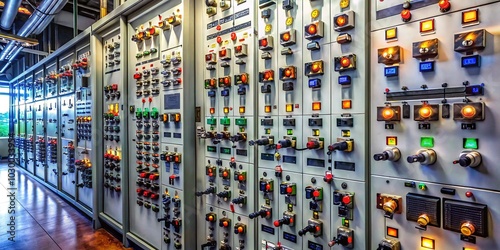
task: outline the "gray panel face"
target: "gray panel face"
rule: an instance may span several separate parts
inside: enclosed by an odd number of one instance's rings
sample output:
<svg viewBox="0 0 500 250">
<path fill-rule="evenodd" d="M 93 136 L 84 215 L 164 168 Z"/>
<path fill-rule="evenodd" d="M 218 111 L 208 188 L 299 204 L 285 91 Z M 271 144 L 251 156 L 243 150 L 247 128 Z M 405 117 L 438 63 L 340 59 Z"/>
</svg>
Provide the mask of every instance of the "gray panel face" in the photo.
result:
<svg viewBox="0 0 500 250">
<path fill-rule="evenodd" d="M 34 117 L 35 129 L 34 133 L 37 134 L 33 138 L 35 145 L 34 155 L 35 175 L 39 177 L 43 180 L 45 180 L 46 170 L 47 167 L 46 162 L 46 147 L 45 132 L 46 126 L 44 118 L 45 108 L 45 104 L 43 100 L 38 102 L 34 103 L 33 107 L 34 111 Z"/>
<path fill-rule="evenodd" d="M 47 182 L 54 186 L 58 187 L 58 183 L 60 172 L 58 168 L 59 157 L 60 155 L 59 150 L 60 142 L 58 139 L 59 133 L 59 121 L 58 110 L 59 104 L 57 98 L 53 98 L 45 101 L 46 117 L 46 133 L 45 146 L 46 150 L 47 172 Z"/>
<path fill-rule="evenodd" d="M 51 62 L 46 66 L 44 76 L 43 82 L 45 91 L 45 98 L 50 98 L 58 95 L 58 91 L 59 80 L 58 73 L 57 62 Z"/>
<path fill-rule="evenodd" d="M 76 63 L 75 56 L 73 52 L 67 54 L 60 57 L 59 62 L 58 74 L 59 74 L 58 81 L 59 79 L 59 95 L 63 95 L 74 92 L 75 86 L 75 73 L 74 69 L 78 67 Z"/>
<path fill-rule="evenodd" d="M 103 81 L 103 107 L 104 119 L 102 119 L 102 129 L 99 131 L 103 134 L 104 162 L 104 166 L 102 175 L 104 178 L 104 195 L 103 199 L 104 207 L 104 212 L 119 223 L 123 223 L 123 200 L 121 191 L 122 189 L 122 170 L 126 166 L 121 162 L 124 154 L 122 150 L 124 141 L 125 129 L 124 122 L 125 118 L 123 105 L 125 96 L 123 94 L 125 87 L 122 77 L 121 68 L 125 67 L 120 64 L 120 57 L 122 49 L 120 45 L 122 41 L 118 30 L 103 38 Z"/>
<path fill-rule="evenodd" d="M 395 240 L 386 234 L 386 226 L 399 229 L 399 239 L 402 249 L 419 248 L 421 237 L 427 237 L 435 240 L 435 249 L 455 248 L 494 249 L 499 247 L 491 233 L 486 237 L 461 235 L 457 227 L 464 226 L 463 233 L 467 233 L 466 219 L 451 212 L 455 207 L 444 209 L 445 199 L 449 199 L 487 205 L 487 214 L 497 214 L 498 186 L 496 182 L 500 173 L 494 165 L 497 143 L 490 135 L 498 133 L 496 109 L 497 101 L 494 94 L 499 90 L 493 79 L 500 77 L 495 62 L 500 59 L 498 55 L 499 45 L 495 35 L 498 25 L 494 17 L 500 5 L 498 1 L 477 0 L 473 1 L 450 1 L 451 9 L 443 13 L 437 4 L 412 10 L 411 22 L 403 23 L 399 14 L 376 20 L 376 6 L 372 6 L 371 59 L 371 128 L 370 163 L 373 175 L 370 195 L 372 212 L 371 217 L 373 234 L 371 245 L 375 249 L 384 238 Z M 426 230 L 421 230 L 427 219 L 422 214 L 421 208 L 413 204 L 412 197 L 409 193 L 431 197 L 426 201 L 429 205 L 433 197 L 440 200 L 439 219 L 433 218 L 435 211 L 426 211 L 431 218 Z M 467 97 L 467 104 L 464 100 L 465 93 L 432 96 L 428 93 L 445 87 L 450 90 L 456 87 L 463 88 L 464 81 L 471 85 L 484 84 L 484 93 Z M 393 215 L 393 219 L 384 218 L 383 205 L 396 197 L 401 197 L 402 213 Z M 393 64 L 390 56 L 384 57 L 384 50 L 398 45 L 402 62 Z M 463 23 L 463 11 L 478 9 L 479 23 Z M 399 76 L 384 77 L 385 68 L 398 65 Z M 433 21 L 434 31 L 420 32 L 421 21 Z M 466 56 L 480 56 L 480 67 L 463 67 L 472 66 Z M 397 39 L 386 40 L 386 31 L 390 28 L 397 28 Z M 490 216 L 486 222 L 490 231 L 498 227 L 498 220 Z M 473 46 L 464 46 L 471 42 L 460 40 L 475 30 Z M 437 53 L 425 54 L 427 45 L 431 48 L 436 48 Z M 405 97 L 393 98 L 405 89 Z M 400 108 L 400 117 L 390 116 Z M 448 229 L 446 223 L 455 225 L 454 231 Z M 424 88 L 430 89 L 411 97 L 412 93 L 417 93 Z M 471 114 L 471 110 L 476 110 L 476 116 L 464 117 Z M 468 191 L 474 193 L 473 197 L 465 196 Z M 473 49 L 482 46 L 484 40 L 486 47 L 482 49 Z M 425 118 L 431 110 L 431 118 Z M 397 58 L 397 54 L 393 54 L 391 58 Z M 386 102 L 392 106 L 386 108 Z M 398 161 L 392 161 L 394 155 Z M 466 211 L 474 211 L 469 207 Z M 390 211 L 392 207 L 385 206 Z M 432 71 L 429 66 L 434 66 Z"/>
</svg>

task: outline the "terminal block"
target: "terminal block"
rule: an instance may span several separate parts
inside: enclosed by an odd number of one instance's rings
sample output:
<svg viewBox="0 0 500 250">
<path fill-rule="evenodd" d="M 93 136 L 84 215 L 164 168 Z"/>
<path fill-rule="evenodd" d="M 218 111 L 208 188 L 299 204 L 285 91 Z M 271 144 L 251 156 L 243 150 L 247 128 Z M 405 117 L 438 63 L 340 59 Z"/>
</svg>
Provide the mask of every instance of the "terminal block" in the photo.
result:
<svg viewBox="0 0 500 250">
<path fill-rule="evenodd" d="M 374 154 L 373 158 L 374 158 L 375 161 L 389 161 L 396 162 L 400 159 L 401 155 L 400 150 L 396 147 L 389 147 L 391 148 L 386 148 L 382 153 Z"/>
</svg>

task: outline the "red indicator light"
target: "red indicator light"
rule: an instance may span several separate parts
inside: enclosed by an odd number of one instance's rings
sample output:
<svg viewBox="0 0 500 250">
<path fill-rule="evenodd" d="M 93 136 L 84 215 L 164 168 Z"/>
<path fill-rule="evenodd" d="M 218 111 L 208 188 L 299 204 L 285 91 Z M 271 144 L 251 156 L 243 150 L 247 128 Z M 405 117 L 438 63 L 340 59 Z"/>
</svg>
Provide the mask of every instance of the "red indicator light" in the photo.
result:
<svg viewBox="0 0 500 250">
<path fill-rule="evenodd" d="M 230 82 L 230 78 L 229 77 L 225 77 L 224 80 L 224 82 L 227 86 Z"/>
<path fill-rule="evenodd" d="M 293 188 L 291 187 L 287 187 L 286 190 L 287 193 L 290 194 L 293 192 Z"/>
<path fill-rule="evenodd" d="M 403 19 L 404 22 L 406 22 L 410 21 L 411 17 L 411 13 L 409 9 L 405 9 L 403 10 L 402 10 L 400 14 L 402 19 Z"/>
<path fill-rule="evenodd" d="M 315 197 L 319 197 L 320 196 L 320 192 L 317 190 L 316 189 L 313 193 L 314 198 Z"/>
<path fill-rule="evenodd" d="M 222 44 L 222 39 L 219 35 L 216 40 L 218 41 L 216 42 L 220 44 L 221 42 Z"/>
<path fill-rule="evenodd" d="M 244 175 L 239 175 L 238 178 L 239 181 L 244 181 L 245 179 Z"/>
<path fill-rule="evenodd" d="M 272 185 L 268 184 L 267 183 L 266 188 L 267 191 L 271 190 L 271 186 Z"/>
<path fill-rule="evenodd" d="M 282 36 L 282 40 L 285 41 L 289 41 L 290 39 L 290 33 L 286 32 L 288 33 L 284 33 Z"/>
<path fill-rule="evenodd" d="M 336 24 L 339 26 L 344 26 L 347 22 L 346 18 L 343 14 L 342 16 L 338 16 L 336 20 Z"/>
<path fill-rule="evenodd" d="M 238 53 L 242 51 L 242 46 L 240 45 L 235 47 L 236 52 L 238 52 Z"/>
<path fill-rule="evenodd" d="M 260 46 L 263 47 L 267 47 L 268 43 L 267 39 L 265 37 L 263 40 L 262 38 L 259 42 Z"/>
<path fill-rule="evenodd" d="M 274 221 L 274 225 L 275 227 L 279 227 L 280 225 L 280 224 L 279 220 L 275 220 L 277 221 Z"/>
<path fill-rule="evenodd" d="M 224 50 L 219 51 L 219 57 L 225 57 L 227 53 L 227 52 L 224 48 Z"/>
<path fill-rule="evenodd" d="M 451 9 L 451 5 L 449 1 L 450 0 L 440 0 L 438 4 L 441 12 L 446 12 Z"/>
<path fill-rule="evenodd" d="M 350 204 L 351 202 L 351 197 L 349 195 L 345 195 L 342 199 L 342 202 L 345 204 Z"/>
<path fill-rule="evenodd" d="M 232 32 L 234 33 L 231 33 L 231 38 L 233 41 L 237 40 L 237 38 L 236 33 Z"/>
<path fill-rule="evenodd" d="M 287 68 L 284 73 L 284 74 L 286 77 L 290 77 L 292 75 L 292 71 L 288 68 Z"/>
</svg>

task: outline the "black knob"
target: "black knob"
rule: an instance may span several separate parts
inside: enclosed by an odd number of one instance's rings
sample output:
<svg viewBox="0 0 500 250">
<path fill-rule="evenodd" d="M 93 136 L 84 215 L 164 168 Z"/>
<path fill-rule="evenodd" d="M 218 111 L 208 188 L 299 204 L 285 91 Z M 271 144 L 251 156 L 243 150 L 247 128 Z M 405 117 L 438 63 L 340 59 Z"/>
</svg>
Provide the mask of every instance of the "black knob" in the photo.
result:
<svg viewBox="0 0 500 250">
<path fill-rule="evenodd" d="M 245 197 L 239 197 L 232 200 L 233 205 L 234 204 L 244 204 L 245 202 Z"/>
<path fill-rule="evenodd" d="M 223 191 L 218 193 L 217 192 L 217 196 L 221 198 L 230 198 L 230 192 L 228 191 Z"/>
<path fill-rule="evenodd" d="M 315 226 L 311 225 L 309 225 L 298 231 L 299 236 L 302 236 L 308 232 L 315 232 Z"/>
<path fill-rule="evenodd" d="M 280 144 L 282 148 L 288 148 L 292 146 L 292 141 L 287 139 L 283 139 L 285 140 L 281 140 L 277 143 Z"/>
<path fill-rule="evenodd" d="M 259 216 L 264 217 L 266 215 L 266 211 L 264 210 L 260 210 L 260 211 L 249 214 L 249 218 L 252 219 L 253 219 Z"/>
<path fill-rule="evenodd" d="M 382 152 L 384 153 L 375 154 L 373 157 L 375 161 L 384 161 L 388 159 L 389 158 L 389 154 L 388 156 L 387 152 Z"/>
<path fill-rule="evenodd" d="M 425 156 L 422 154 L 418 154 L 416 155 L 412 155 L 407 157 L 408 164 L 409 163 L 420 162 L 424 162 L 425 160 Z"/>
<path fill-rule="evenodd" d="M 463 167 L 466 167 L 472 164 L 472 159 L 466 154 L 465 154 L 461 156 L 459 160 L 459 165 Z"/>
<path fill-rule="evenodd" d="M 340 151 L 344 151 L 348 149 L 348 143 L 344 141 L 340 141 L 342 142 L 337 142 L 329 146 L 328 145 L 328 149 L 331 153 L 332 152 L 336 150 Z"/>
</svg>

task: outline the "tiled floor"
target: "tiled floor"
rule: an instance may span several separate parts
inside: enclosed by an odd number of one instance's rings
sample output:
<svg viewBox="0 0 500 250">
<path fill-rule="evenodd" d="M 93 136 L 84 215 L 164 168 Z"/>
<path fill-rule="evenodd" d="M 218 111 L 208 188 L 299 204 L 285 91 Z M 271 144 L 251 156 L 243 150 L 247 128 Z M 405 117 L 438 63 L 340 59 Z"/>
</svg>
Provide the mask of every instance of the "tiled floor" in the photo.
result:
<svg viewBox="0 0 500 250">
<path fill-rule="evenodd" d="M 9 241 L 8 224 L 12 215 L 8 213 L 9 200 L 7 187 L 10 187 L 8 181 L 8 168 L 6 162 L 0 163 L 0 249 L 18 250 L 33 249 L 39 250 L 72 249 L 101 249 L 105 250 L 118 249 L 124 249 L 120 241 L 103 229 L 93 230 L 91 221 L 86 217 L 79 213 L 75 208 L 68 204 L 61 198 L 31 178 L 25 175 L 20 171 L 16 171 L 16 183 L 17 187 L 16 196 L 15 222 L 16 226 L 15 235 L 15 242 Z"/>
</svg>

